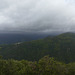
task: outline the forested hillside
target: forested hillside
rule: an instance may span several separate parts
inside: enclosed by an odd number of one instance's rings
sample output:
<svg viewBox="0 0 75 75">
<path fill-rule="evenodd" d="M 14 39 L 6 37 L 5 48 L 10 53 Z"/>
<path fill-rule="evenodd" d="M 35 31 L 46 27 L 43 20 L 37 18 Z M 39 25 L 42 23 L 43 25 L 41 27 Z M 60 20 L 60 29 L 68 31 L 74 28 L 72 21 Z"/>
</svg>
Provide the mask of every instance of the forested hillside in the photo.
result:
<svg viewBox="0 0 75 75">
<path fill-rule="evenodd" d="M 0 59 L 0 75 L 75 75 L 75 63 L 71 63 L 67 64 L 60 62 L 59 62 L 53 58 L 48 56 L 46 56 L 42 58 L 38 61 L 33 61 L 35 62 L 24 60 L 19 60 L 21 61 L 10 59 L 11 60 L 6 60 Z"/>
<path fill-rule="evenodd" d="M 20 43 L 17 43 L 9 45 L 1 45 L 0 48 L 0 54 L 4 57 L 2 58 L 7 59 L 14 58 L 12 59 L 22 60 L 23 59 L 33 61 L 38 60 L 44 56 L 46 55 L 50 55 L 50 56 L 55 58 L 57 60 L 62 61 L 67 63 L 72 62 L 74 62 L 75 60 L 75 33 L 63 33 L 65 34 L 61 34 L 57 36 L 53 37 L 47 37 L 43 39 L 33 41 Z"/>
</svg>

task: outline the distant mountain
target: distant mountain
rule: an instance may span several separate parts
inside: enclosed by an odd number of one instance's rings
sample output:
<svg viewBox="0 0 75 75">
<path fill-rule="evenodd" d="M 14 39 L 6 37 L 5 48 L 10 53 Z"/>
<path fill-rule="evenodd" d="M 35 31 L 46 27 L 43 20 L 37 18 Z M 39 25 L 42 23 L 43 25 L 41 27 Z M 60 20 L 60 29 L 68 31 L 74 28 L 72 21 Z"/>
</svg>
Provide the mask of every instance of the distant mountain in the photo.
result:
<svg viewBox="0 0 75 75">
<path fill-rule="evenodd" d="M 40 34 L 26 34 L 22 33 L 24 34 L 18 33 L 14 33 L 16 34 L 10 33 L 12 34 L 8 33 L 4 34 L 5 33 L 1 34 L 0 32 L 0 44 L 10 44 L 18 42 L 21 42 L 34 40 L 40 39 L 46 37 L 48 35 Z M 52 34 L 51 36 L 53 36 Z"/>
<path fill-rule="evenodd" d="M 21 59 L 30 60 L 34 60 L 32 61 L 37 60 L 38 60 L 42 57 L 46 55 L 50 55 L 52 57 L 56 57 L 54 58 L 60 61 L 67 62 L 65 63 L 71 62 L 75 62 L 75 33 L 64 33 L 62 34 L 61 34 L 57 36 L 53 37 L 49 37 L 49 36 L 43 39 L 31 41 L 29 42 L 17 43 L 9 45 L 6 45 L 0 46 L 0 54 L 4 57 L 2 58 L 9 59 L 11 58 L 21 60 Z"/>
</svg>

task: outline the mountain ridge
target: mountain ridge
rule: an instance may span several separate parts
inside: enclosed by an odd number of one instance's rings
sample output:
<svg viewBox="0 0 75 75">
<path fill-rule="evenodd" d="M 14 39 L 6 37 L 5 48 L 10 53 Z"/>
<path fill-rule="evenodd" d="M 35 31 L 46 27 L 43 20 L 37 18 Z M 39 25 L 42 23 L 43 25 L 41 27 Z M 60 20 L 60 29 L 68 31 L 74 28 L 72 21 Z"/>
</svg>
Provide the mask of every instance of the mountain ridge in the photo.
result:
<svg viewBox="0 0 75 75">
<path fill-rule="evenodd" d="M 74 39 L 75 33 L 74 34 L 70 33 L 71 34 L 67 33 L 62 33 L 64 34 L 61 34 L 57 36 L 49 38 L 47 38 L 36 40 L 31 41 L 27 42 L 23 42 L 19 44 L 14 44 L 1 47 L 0 54 L 6 59 L 11 59 L 11 58 L 20 60 L 23 59 L 33 61 L 38 60 L 44 56 L 47 55 L 51 55 L 49 56 L 53 57 L 58 60 L 61 61 L 68 63 L 69 62 L 74 62 L 75 61 L 74 57 L 75 59 L 75 37 Z"/>
</svg>

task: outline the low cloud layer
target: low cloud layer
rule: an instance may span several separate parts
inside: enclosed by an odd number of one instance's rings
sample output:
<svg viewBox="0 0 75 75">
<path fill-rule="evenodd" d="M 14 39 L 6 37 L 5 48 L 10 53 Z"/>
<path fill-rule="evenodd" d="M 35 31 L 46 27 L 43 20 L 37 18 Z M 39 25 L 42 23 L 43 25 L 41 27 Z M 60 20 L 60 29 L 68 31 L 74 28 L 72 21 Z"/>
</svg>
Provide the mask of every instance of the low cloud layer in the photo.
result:
<svg viewBox="0 0 75 75">
<path fill-rule="evenodd" d="M 41 32 L 46 33 L 50 32 L 48 33 L 53 32 L 68 32 L 73 31 L 74 33 L 75 29 L 75 1 L 73 0 L 0 0 L 0 32 L 34 32 L 38 33 Z"/>
</svg>

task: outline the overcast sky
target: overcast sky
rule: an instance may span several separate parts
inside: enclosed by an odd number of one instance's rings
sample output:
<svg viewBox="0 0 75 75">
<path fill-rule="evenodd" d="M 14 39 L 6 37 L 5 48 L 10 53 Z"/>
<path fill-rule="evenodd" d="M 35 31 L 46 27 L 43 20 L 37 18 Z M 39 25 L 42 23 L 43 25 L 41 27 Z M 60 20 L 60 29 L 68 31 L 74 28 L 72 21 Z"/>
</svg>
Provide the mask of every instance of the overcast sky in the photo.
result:
<svg viewBox="0 0 75 75">
<path fill-rule="evenodd" d="M 33 32 L 40 33 L 38 32 L 42 33 L 41 32 L 45 33 L 58 32 L 66 32 L 75 31 L 75 0 L 0 0 L 0 32 Z"/>
</svg>

